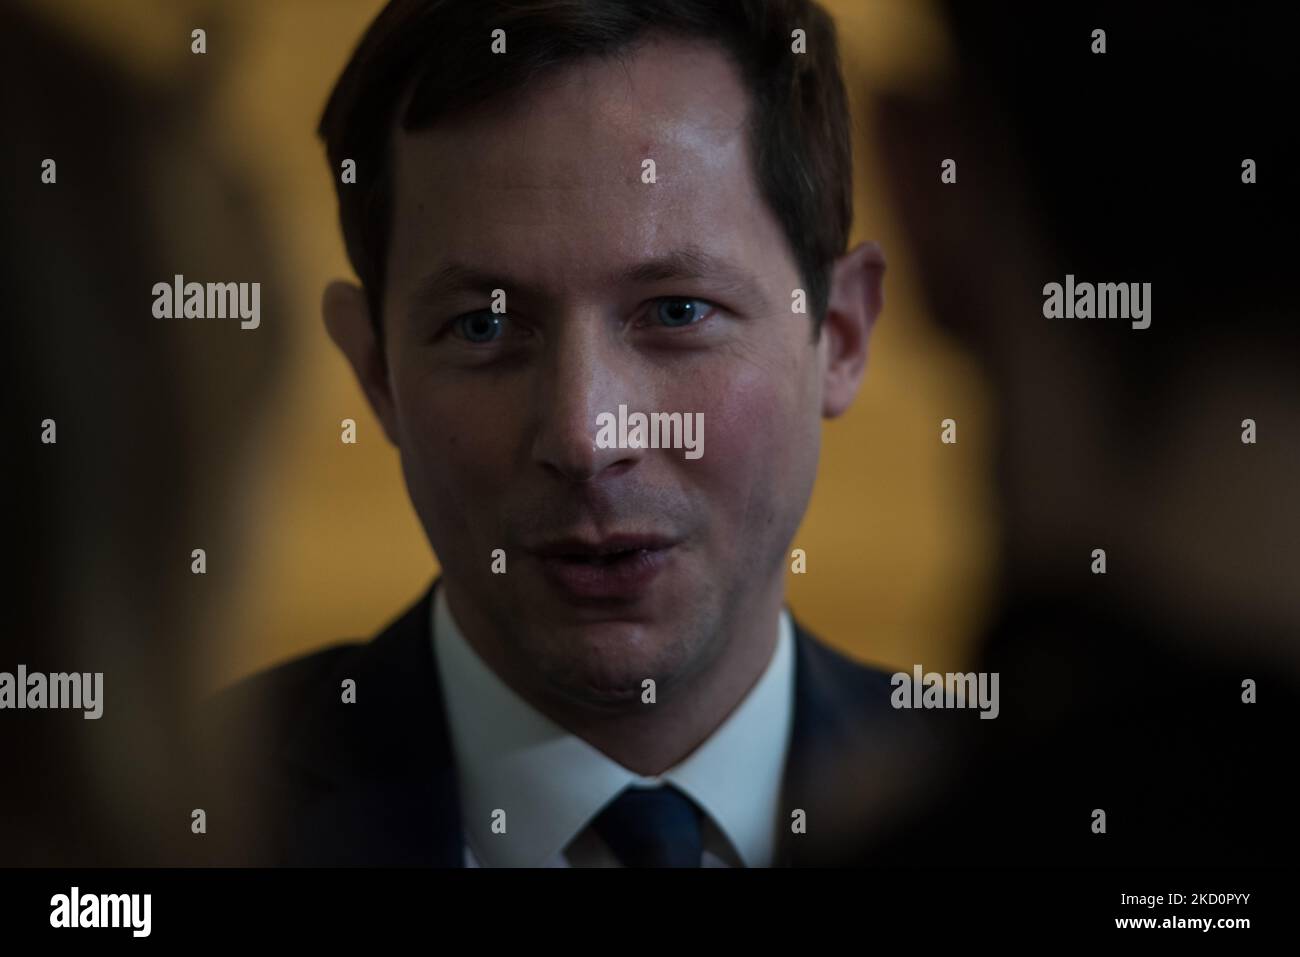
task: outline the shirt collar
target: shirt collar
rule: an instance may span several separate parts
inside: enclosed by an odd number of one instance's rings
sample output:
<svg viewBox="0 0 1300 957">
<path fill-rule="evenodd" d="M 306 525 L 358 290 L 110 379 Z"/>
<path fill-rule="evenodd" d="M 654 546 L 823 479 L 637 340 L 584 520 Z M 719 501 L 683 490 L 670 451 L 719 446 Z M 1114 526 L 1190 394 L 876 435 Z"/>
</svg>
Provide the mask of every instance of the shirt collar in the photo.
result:
<svg viewBox="0 0 1300 957">
<path fill-rule="evenodd" d="M 775 652 L 763 674 L 725 721 L 683 761 L 655 778 L 635 774 L 546 717 L 512 691 L 470 647 L 453 619 L 442 587 L 437 587 L 432 608 L 432 638 L 455 757 L 465 831 L 475 857 L 486 866 L 540 867 L 568 845 L 601 809 L 629 784 L 646 786 L 670 782 L 692 797 L 724 834 L 747 867 L 769 866 L 774 858 L 782 779 L 788 750 L 793 707 L 793 629 L 788 612 L 782 608 Z M 494 812 L 505 811 L 505 834 L 493 833 Z"/>
</svg>

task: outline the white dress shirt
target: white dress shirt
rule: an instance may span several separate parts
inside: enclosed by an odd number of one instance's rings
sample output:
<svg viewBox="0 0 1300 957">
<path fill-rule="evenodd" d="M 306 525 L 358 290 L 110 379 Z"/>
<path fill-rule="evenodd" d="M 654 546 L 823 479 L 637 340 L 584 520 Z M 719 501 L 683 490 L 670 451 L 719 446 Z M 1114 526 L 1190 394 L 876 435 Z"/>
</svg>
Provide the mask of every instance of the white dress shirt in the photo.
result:
<svg viewBox="0 0 1300 957">
<path fill-rule="evenodd" d="M 723 723 L 689 756 L 660 775 L 646 778 L 624 767 L 544 716 L 510 689 L 468 644 L 452 617 L 443 588 L 438 587 L 433 602 L 432 640 L 456 765 L 467 866 L 510 867 L 620 866 L 611 851 L 588 824 L 627 785 L 647 787 L 670 782 L 694 800 L 703 812 L 703 866 L 770 867 L 784 818 L 779 805 L 793 712 L 793 627 L 786 609 L 779 614 L 777 645 L 765 672 Z M 505 833 L 493 833 L 493 812 L 505 811 Z"/>
</svg>

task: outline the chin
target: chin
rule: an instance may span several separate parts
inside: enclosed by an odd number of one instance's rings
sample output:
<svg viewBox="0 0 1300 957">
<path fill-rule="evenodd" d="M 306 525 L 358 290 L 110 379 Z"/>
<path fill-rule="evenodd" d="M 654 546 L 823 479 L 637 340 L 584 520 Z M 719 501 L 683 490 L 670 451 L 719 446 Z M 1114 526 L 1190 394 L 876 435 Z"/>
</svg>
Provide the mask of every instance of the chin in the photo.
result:
<svg viewBox="0 0 1300 957">
<path fill-rule="evenodd" d="M 551 644 L 546 670 L 552 684 L 568 698 L 592 706 L 619 709 L 642 706 L 646 679 L 654 680 L 657 699 L 690 660 L 689 649 L 677 630 L 630 623 L 608 622 L 570 627 L 554 634 L 560 645 Z"/>
</svg>

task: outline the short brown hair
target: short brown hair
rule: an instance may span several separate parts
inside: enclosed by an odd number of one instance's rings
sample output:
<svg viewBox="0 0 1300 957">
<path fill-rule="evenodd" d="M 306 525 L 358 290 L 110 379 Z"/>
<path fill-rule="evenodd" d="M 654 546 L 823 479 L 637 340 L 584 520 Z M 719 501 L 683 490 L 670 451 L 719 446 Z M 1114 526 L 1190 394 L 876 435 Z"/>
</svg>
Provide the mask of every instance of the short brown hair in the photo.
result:
<svg viewBox="0 0 1300 957">
<path fill-rule="evenodd" d="M 341 224 L 349 258 L 363 285 L 377 332 L 382 336 L 382 295 L 392 219 L 391 131 L 399 104 L 410 91 L 399 127 L 407 132 L 429 128 L 442 116 L 518 87 L 544 71 L 584 57 L 616 54 L 652 31 L 718 43 L 732 56 L 751 95 L 750 138 L 753 166 L 760 191 L 781 225 L 806 284 L 815 333 L 820 327 L 829 297 L 829 265 L 845 251 L 852 214 L 852 172 L 850 119 L 832 19 L 813 0 L 391 0 L 367 30 L 332 92 L 319 125 L 338 190 Z M 506 30 L 509 53 L 497 56 L 489 51 L 492 29 Z M 344 159 L 354 159 L 359 175 L 355 184 L 342 185 L 338 174 Z M 807 53 L 793 53 L 793 30 L 803 29 Z"/>
</svg>

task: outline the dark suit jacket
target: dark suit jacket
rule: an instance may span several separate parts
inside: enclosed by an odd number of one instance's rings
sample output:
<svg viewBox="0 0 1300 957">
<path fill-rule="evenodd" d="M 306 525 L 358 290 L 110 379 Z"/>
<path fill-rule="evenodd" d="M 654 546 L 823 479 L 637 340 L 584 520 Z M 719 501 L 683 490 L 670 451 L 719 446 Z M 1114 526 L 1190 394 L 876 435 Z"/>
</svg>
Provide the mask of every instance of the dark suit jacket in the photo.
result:
<svg viewBox="0 0 1300 957">
<path fill-rule="evenodd" d="M 331 647 L 254 675 L 214 696 L 204 716 L 211 776 L 203 783 L 209 826 L 203 863 L 314 866 L 345 865 L 400 865 L 463 866 L 462 834 L 454 762 L 430 638 L 432 588 L 372 641 Z M 806 811 L 806 834 L 784 828 L 777 863 L 799 865 L 834 862 L 848 839 L 886 823 L 898 792 L 898 775 L 913 767 L 920 748 L 934 740 L 924 731 L 918 741 L 918 713 L 891 708 L 889 675 L 838 654 L 795 624 L 795 693 L 792 736 L 783 790 L 786 819 L 795 808 Z M 341 703 L 341 685 L 348 677 L 356 682 L 356 703 Z"/>
</svg>

